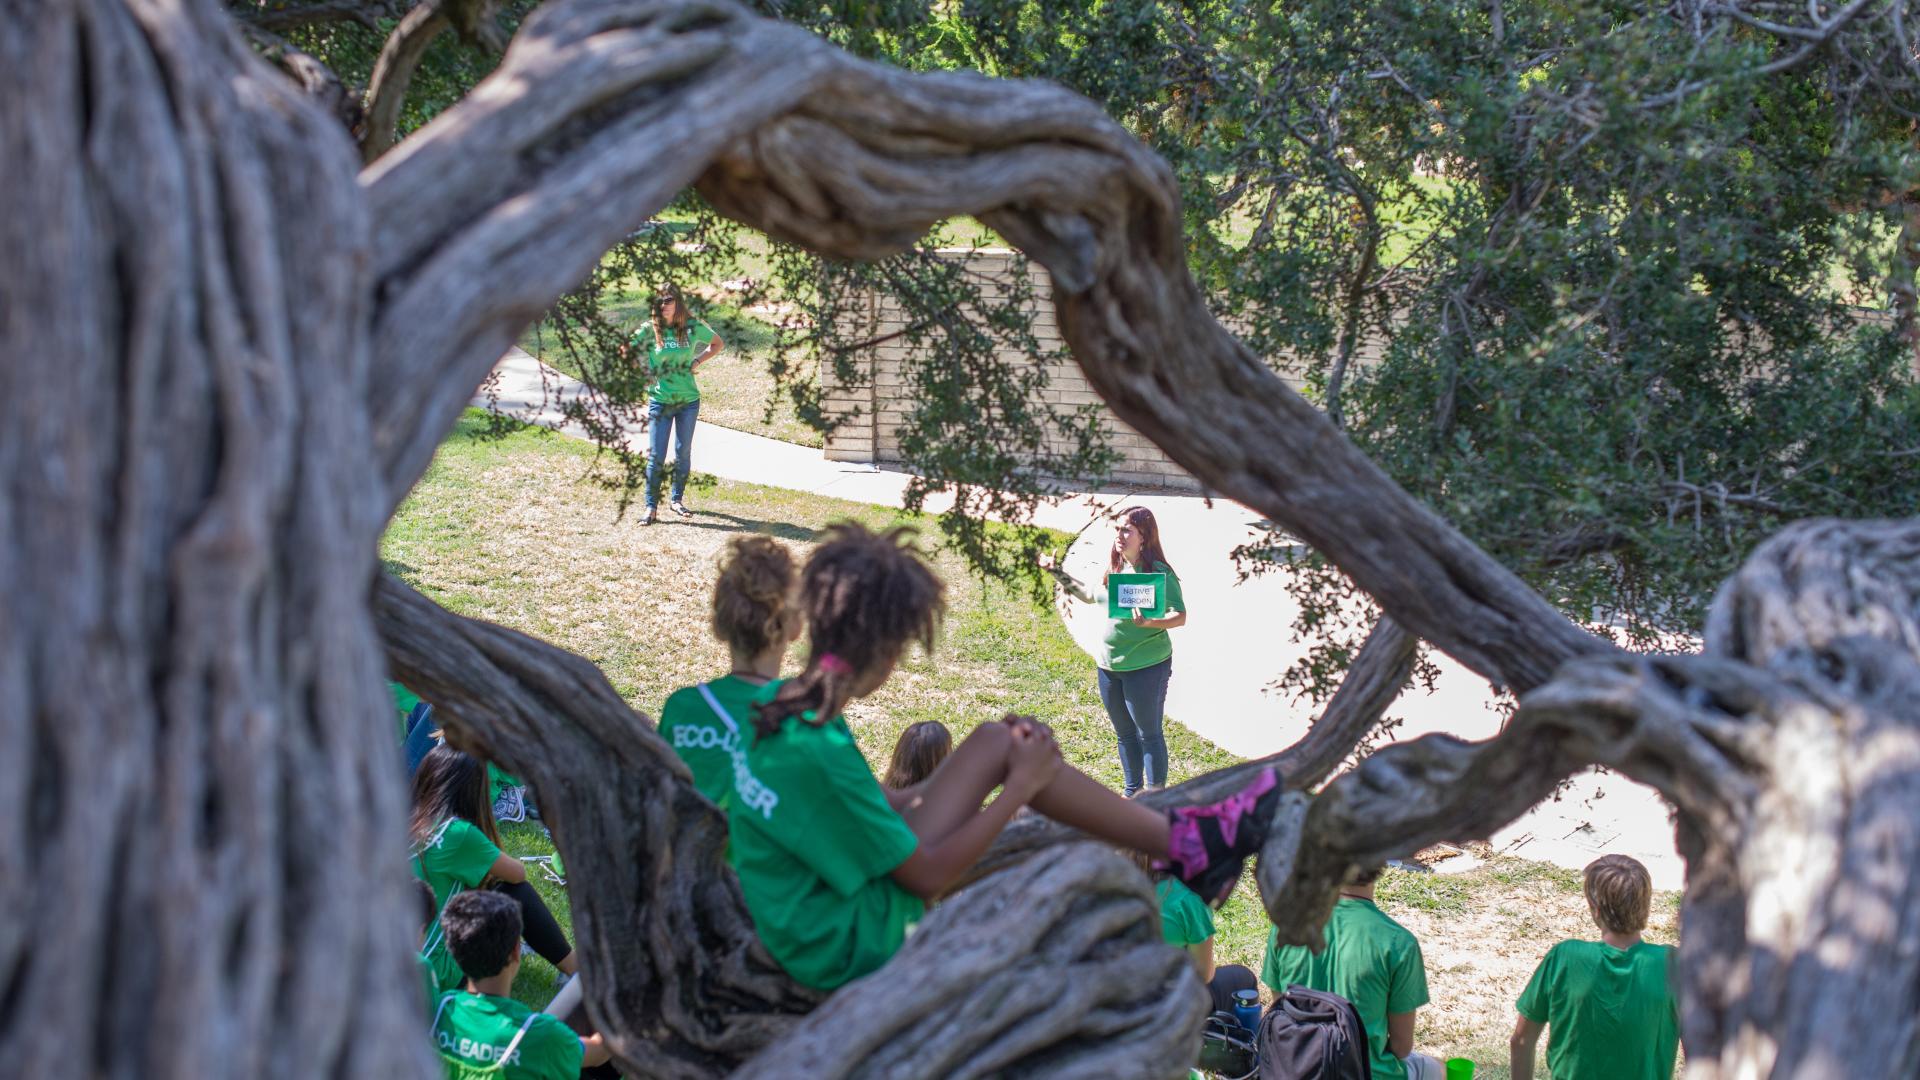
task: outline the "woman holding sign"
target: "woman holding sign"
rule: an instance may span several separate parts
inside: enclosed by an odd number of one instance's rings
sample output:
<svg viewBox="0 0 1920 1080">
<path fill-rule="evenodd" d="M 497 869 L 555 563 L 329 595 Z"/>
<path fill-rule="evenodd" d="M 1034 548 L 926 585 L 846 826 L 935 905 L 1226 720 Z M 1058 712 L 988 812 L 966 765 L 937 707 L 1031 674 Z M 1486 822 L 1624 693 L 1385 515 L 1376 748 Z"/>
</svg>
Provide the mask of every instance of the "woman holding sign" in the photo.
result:
<svg viewBox="0 0 1920 1080">
<path fill-rule="evenodd" d="M 1186 615 L 1179 580 L 1165 559 L 1156 520 L 1150 510 L 1137 506 L 1121 516 L 1104 581 L 1110 622 L 1097 659 L 1099 693 L 1116 734 L 1127 796 L 1145 787 L 1159 787 L 1167 783 L 1167 752 L 1163 729 L 1164 706 L 1171 673 L 1172 648 L 1168 630 L 1186 624 Z M 1099 603 L 1104 599 L 1048 563 L 1070 592 L 1087 603 Z"/>
</svg>

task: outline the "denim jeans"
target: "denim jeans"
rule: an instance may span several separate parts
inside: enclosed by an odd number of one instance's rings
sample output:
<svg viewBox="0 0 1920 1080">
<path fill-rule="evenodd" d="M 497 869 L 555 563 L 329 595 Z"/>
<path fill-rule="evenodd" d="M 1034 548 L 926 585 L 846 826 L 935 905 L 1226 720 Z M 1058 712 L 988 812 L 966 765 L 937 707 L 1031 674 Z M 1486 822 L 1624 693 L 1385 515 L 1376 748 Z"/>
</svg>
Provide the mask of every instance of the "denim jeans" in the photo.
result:
<svg viewBox="0 0 1920 1080">
<path fill-rule="evenodd" d="M 669 433 L 672 432 L 675 458 L 670 498 L 677 502 L 682 500 L 690 471 L 690 452 L 699 405 L 697 400 L 683 405 L 665 406 L 657 402 L 650 403 L 647 411 L 650 439 L 650 452 L 646 467 L 646 484 L 645 507 L 652 508 L 657 505 L 660 485 L 660 475 L 667 452 Z"/>
<path fill-rule="evenodd" d="M 1170 659 L 1139 670 L 1119 672 L 1098 668 L 1097 681 L 1101 699 L 1116 733 L 1127 795 L 1131 796 L 1143 786 L 1156 787 L 1165 786 L 1167 774 L 1167 750 L 1163 730 L 1164 707 L 1172 668 Z"/>
<path fill-rule="evenodd" d="M 406 721 L 407 729 L 403 744 L 408 777 L 412 776 L 425 756 L 438 744 L 432 735 L 438 724 L 432 719 L 432 705 L 422 702 L 415 706 Z"/>
</svg>

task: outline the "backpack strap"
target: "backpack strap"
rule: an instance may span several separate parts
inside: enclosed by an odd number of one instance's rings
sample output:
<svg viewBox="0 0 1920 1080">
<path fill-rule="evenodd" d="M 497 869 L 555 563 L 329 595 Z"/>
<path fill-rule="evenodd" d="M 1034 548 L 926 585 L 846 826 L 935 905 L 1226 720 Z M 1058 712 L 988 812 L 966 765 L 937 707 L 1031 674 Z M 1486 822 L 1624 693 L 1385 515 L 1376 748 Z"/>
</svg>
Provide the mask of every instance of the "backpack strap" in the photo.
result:
<svg viewBox="0 0 1920 1080">
<path fill-rule="evenodd" d="M 542 1014 L 535 1012 L 530 1012 L 510 1042 L 502 1052 L 495 1067 L 503 1069 L 511 1058 L 532 1024 Z"/>
<path fill-rule="evenodd" d="M 730 733 L 738 737 L 739 733 L 736 721 L 725 709 L 711 689 L 711 683 L 702 683 L 696 687 L 705 702 L 722 722 Z"/>
</svg>

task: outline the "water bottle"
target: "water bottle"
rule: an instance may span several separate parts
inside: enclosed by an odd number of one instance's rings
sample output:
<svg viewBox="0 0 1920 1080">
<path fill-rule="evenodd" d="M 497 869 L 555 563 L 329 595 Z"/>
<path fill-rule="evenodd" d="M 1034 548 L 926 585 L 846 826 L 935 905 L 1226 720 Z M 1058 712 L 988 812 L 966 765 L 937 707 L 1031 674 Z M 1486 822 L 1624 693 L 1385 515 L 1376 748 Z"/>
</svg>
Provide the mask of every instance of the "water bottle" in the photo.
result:
<svg viewBox="0 0 1920 1080">
<path fill-rule="evenodd" d="M 1233 995 L 1234 1004 L 1233 1011 L 1239 1023 L 1250 1033 L 1257 1033 L 1261 1012 L 1258 989 L 1250 989 L 1236 990 Z"/>
</svg>

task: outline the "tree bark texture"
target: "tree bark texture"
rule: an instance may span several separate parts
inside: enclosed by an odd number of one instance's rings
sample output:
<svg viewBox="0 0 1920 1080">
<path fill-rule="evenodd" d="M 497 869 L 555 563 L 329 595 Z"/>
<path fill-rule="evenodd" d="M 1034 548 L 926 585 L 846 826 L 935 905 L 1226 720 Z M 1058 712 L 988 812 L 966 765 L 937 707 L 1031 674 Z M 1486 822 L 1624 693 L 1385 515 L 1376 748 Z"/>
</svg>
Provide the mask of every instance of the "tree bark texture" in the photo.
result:
<svg viewBox="0 0 1920 1080">
<path fill-rule="evenodd" d="M 571 868 L 590 1015 L 642 1075 L 766 1074 L 803 1060 L 825 1074 L 931 1070 L 1165 1076 L 1185 1063 L 1199 1004 L 1176 952 L 1151 942 L 1140 874 L 1057 831 L 938 909 L 895 964 L 817 1009 L 765 961 L 717 854 L 720 825 L 655 735 L 582 663 L 508 631 L 454 618 L 375 574 L 377 534 L 501 351 L 605 250 L 691 182 L 734 218 L 838 257 L 890 255 L 954 213 L 976 215 L 1049 267 L 1063 334 L 1109 406 L 1203 480 L 1307 539 L 1376 598 L 1387 617 L 1337 718 L 1281 762 L 1292 785 L 1257 872 L 1268 910 L 1291 939 L 1308 940 L 1345 875 L 1430 840 L 1490 833 L 1573 770 L 1599 761 L 1658 787 L 1674 801 L 1690 877 L 1682 969 L 1689 1061 L 1707 1076 L 1913 1075 L 1920 947 L 1915 931 L 1915 525 L 1802 525 L 1765 547 L 1719 598 L 1703 658 L 1631 658 L 1584 633 L 1391 481 L 1211 318 L 1184 264 L 1177 193 L 1167 168 L 1090 103 L 1050 85 L 883 69 L 719 0 L 553 0 L 530 17 L 494 77 L 354 179 L 355 152 L 334 124 L 247 50 L 210 0 L 47 0 L 0 22 L 0 239 L 21 261 L 0 266 L 0 346 L 5 348 L 0 567 L 0 800 L 13 835 L 1 850 L 0 1061 L 30 1074 L 176 1076 L 431 1076 L 410 954 L 398 770 L 371 612 L 376 600 L 394 666 L 447 708 L 458 736 L 535 780 Z M 1400 685 L 1414 636 L 1526 696 L 1510 730 L 1478 746 L 1432 737 L 1384 749 L 1310 798 L 1305 777 L 1336 764 Z M 1048 962 L 1101 985 L 1047 989 L 1076 1003 L 1025 1023 L 1007 1003 L 1043 984 Z M 1162 798 L 1196 798 L 1230 781 L 1215 776 Z"/>
<path fill-rule="evenodd" d="M 760 944 L 732 873 L 725 865 L 725 816 L 696 790 L 679 756 L 620 698 L 597 668 L 580 657 L 493 624 L 454 616 L 388 575 L 376 586 L 375 609 L 395 676 L 432 701 L 450 740 L 499 763 L 530 782 L 572 880 L 594 885 L 570 890 L 576 947 L 583 958 L 589 1009 L 618 1057 L 636 1076 L 705 1077 L 722 1075 L 785 1030 L 821 998 L 789 980 Z"/>
<path fill-rule="evenodd" d="M 429 1077 L 436 1065 L 424 1039 L 404 858 L 403 798 L 366 591 L 387 501 L 370 446 L 367 326 L 371 293 L 368 212 L 354 180 L 358 162 L 339 127 L 248 50 L 225 17 L 207 4 L 49 0 L 11 6 L 0 34 L 0 388 L 0 792 L 0 1072 L 20 1077 Z"/>
</svg>

